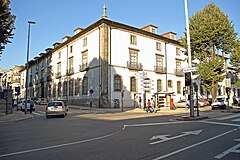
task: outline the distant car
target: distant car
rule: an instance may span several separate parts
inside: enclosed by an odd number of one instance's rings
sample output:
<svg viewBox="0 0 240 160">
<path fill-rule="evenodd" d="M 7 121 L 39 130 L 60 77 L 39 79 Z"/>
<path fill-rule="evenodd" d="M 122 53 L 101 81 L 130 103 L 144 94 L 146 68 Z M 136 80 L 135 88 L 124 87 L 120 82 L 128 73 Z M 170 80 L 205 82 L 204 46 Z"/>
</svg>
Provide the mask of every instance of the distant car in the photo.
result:
<svg viewBox="0 0 240 160">
<path fill-rule="evenodd" d="M 179 100 L 179 101 L 174 103 L 175 107 L 178 108 L 185 108 L 189 105 L 188 104 L 186 100 Z"/>
<path fill-rule="evenodd" d="M 37 103 L 35 104 L 44 105 L 48 104 L 48 103 L 46 98 L 38 98 L 35 102 Z"/>
<path fill-rule="evenodd" d="M 27 102 L 27 110 L 31 110 L 30 109 L 32 106 L 32 110 L 35 111 L 35 106 L 33 101 L 28 99 Z M 25 102 L 26 100 L 25 99 L 21 101 L 21 110 L 24 111 L 25 111 Z"/>
<path fill-rule="evenodd" d="M 60 116 L 65 117 L 67 114 L 67 107 L 63 101 L 51 101 L 53 102 L 49 102 L 46 108 L 46 118 L 49 118 L 51 116 Z"/>
<path fill-rule="evenodd" d="M 56 101 L 63 101 L 66 107 L 67 112 L 68 110 L 68 104 L 66 99 L 59 99 Z"/>
<path fill-rule="evenodd" d="M 223 96 L 220 96 L 216 97 L 216 99 L 211 105 L 213 111 L 215 108 L 226 109 L 227 97 Z"/>
<path fill-rule="evenodd" d="M 198 103 L 198 107 L 204 107 L 206 103 L 201 101 L 199 98 Z M 196 109 L 197 105 L 197 99 L 194 99 L 194 106 Z M 190 105 L 190 101 L 187 102 L 188 108 Z"/>
</svg>

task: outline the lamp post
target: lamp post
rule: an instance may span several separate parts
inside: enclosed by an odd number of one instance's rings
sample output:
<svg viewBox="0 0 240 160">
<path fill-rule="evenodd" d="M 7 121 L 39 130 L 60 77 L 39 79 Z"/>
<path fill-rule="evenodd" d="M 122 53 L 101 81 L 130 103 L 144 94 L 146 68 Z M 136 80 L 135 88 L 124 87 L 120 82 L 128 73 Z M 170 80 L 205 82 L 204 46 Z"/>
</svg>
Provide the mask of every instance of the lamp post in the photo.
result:
<svg viewBox="0 0 240 160">
<path fill-rule="evenodd" d="M 187 0 L 184 0 L 185 12 L 186 25 L 187 35 L 187 39 L 188 55 L 188 67 L 191 68 L 192 66 L 191 50 L 190 43 L 190 35 L 189 28 L 188 13 L 188 7 Z M 194 111 L 193 96 L 193 85 L 191 81 L 190 88 L 190 117 L 194 117 Z M 191 78 L 192 76 L 192 71 L 191 73 Z"/>
<path fill-rule="evenodd" d="M 27 99 L 28 85 L 28 77 L 29 63 L 28 65 L 29 57 L 29 51 L 30 37 L 30 28 L 31 24 L 35 24 L 37 22 L 29 21 L 28 22 L 28 34 L 27 49 L 27 55 L 26 70 L 26 74 L 25 89 L 25 114 L 27 114 Z"/>
</svg>

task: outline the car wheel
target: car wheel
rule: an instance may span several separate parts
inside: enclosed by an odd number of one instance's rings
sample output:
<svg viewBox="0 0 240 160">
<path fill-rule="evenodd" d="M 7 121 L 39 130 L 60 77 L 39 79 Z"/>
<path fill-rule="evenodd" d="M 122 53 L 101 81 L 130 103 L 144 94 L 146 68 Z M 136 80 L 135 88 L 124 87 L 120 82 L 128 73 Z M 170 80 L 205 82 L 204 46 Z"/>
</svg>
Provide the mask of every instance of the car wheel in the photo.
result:
<svg viewBox="0 0 240 160">
<path fill-rule="evenodd" d="M 46 118 L 50 118 L 50 116 L 48 115 L 46 115 Z"/>
<path fill-rule="evenodd" d="M 63 119 L 65 116 L 65 114 L 63 114 L 62 117 Z"/>
</svg>

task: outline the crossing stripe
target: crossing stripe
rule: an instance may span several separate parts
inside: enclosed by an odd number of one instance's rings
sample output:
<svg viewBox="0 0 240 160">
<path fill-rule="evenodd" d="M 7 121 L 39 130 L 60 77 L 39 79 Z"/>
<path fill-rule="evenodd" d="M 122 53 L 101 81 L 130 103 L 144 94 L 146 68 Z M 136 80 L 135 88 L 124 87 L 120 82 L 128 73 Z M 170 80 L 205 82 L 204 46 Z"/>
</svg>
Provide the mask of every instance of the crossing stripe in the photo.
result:
<svg viewBox="0 0 240 160">
<path fill-rule="evenodd" d="M 231 120 L 235 122 L 240 122 L 240 118 L 237 119 Z"/>
<path fill-rule="evenodd" d="M 240 116 L 240 114 L 235 114 L 237 115 L 224 116 L 225 117 L 215 118 L 218 120 L 224 120 L 232 118 L 235 118 Z"/>
</svg>

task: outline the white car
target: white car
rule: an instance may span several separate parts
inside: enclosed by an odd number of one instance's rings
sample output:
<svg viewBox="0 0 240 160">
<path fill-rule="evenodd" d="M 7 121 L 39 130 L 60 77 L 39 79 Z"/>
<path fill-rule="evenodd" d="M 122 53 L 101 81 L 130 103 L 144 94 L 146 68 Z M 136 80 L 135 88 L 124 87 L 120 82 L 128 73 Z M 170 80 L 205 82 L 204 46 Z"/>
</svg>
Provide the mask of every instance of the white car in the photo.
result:
<svg viewBox="0 0 240 160">
<path fill-rule="evenodd" d="M 35 110 L 35 106 L 33 101 L 28 99 L 27 102 L 27 110 L 30 110 L 31 106 L 34 112 Z M 22 100 L 21 105 L 21 110 L 24 111 L 25 111 L 25 100 Z"/>
<path fill-rule="evenodd" d="M 213 111 L 215 108 L 226 109 L 227 103 L 227 97 L 223 96 L 220 96 L 216 97 L 216 99 L 211 105 Z"/>
</svg>

